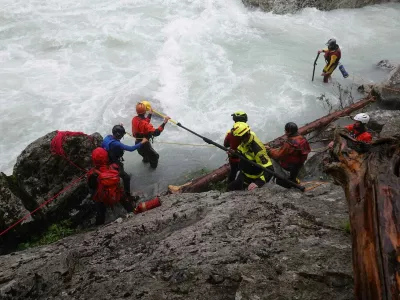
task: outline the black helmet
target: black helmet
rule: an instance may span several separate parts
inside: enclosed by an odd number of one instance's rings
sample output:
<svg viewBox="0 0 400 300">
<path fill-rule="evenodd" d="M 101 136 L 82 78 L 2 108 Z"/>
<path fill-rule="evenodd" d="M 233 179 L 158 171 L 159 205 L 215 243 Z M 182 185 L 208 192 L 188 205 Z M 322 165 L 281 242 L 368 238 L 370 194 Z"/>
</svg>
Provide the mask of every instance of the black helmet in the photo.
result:
<svg viewBox="0 0 400 300">
<path fill-rule="evenodd" d="M 297 133 L 298 129 L 298 127 L 294 122 L 290 122 L 285 125 L 285 132 L 286 130 L 289 134 L 293 134 Z"/>
<path fill-rule="evenodd" d="M 239 112 L 236 112 L 230 115 L 233 117 L 233 121 L 236 122 L 247 122 L 248 118 L 247 119 L 247 115 L 246 113 L 242 111 L 237 111 Z"/>
<path fill-rule="evenodd" d="M 115 125 L 112 129 L 112 133 L 115 138 L 120 139 L 124 136 L 126 132 L 123 126 L 121 125 Z"/>
<path fill-rule="evenodd" d="M 334 38 L 331 39 L 330 38 L 326 44 L 327 45 L 329 50 L 335 50 L 339 47 L 338 46 L 336 42 L 336 39 L 332 39 Z"/>
</svg>

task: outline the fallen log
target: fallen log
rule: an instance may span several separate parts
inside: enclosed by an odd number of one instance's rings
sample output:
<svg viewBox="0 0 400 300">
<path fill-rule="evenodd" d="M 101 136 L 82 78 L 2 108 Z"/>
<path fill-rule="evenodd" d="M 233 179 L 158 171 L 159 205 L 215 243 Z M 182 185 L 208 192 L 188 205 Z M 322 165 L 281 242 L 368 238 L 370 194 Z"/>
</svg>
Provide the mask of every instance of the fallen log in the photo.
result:
<svg viewBox="0 0 400 300">
<path fill-rule="evenodd" d="M 379 140 L 372 144 L 369 150 L 361 153 L 347 147 L 347 143 L 358 145 L 342 132 L 336 129 L 332 154 L 333 161 L 325 166 L 325 172 L 333 177 L 343 188 L 348 201 L 352 241 L 352 257 L 355 292 L 355 299 L 388 300 L 400 299 L 400 152 L 400 136 L 392 138 Z"/>
<path fill-rule="evenodd" d="M 209 173 L 195 179 L 181 186 L 169 186 L 169 192 L 174 193 L 202 192 L 206 190 L 209 184 L 218 182 L 224 180 L 227 176 L 230 170 L 229 164 L 226 164 Z M 325 116 L 310 123 L 300 128 L 299 129 L 299 133 L 303 135 L 310 133 L 320 128 L 322 128 L 328 125 L 332 122 L 343 116 L 348 115 L 357 110 L 358 110 L 375 101 L 374 97 L 370 96 L 359 101 L 351 105 L 340 111 L 337 111 Z M 276 145 L 282 143 L 287 136 L 283 135 L 268 143 L 272 143 Z"/>
</svg>

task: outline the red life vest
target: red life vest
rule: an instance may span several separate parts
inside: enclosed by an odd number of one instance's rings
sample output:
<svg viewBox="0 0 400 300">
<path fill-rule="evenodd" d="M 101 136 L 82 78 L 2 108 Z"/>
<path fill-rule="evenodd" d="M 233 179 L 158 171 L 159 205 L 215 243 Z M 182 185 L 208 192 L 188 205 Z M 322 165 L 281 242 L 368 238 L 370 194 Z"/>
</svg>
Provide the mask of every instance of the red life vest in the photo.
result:
<svg viewBox="0 0 400 300">
<path fill-rule="evenodd" d="M 286 159 L 281 163 L 286 165 L 291 164 L 303 164 L 307 159 L 308 155 L 311 151 L 311 149 L 307 139 L 300 135 L 299 135 L 292 138 L 288 138 L 286 141 L 293 149 L 292 153 L 286 157 Z"/>
</svg>

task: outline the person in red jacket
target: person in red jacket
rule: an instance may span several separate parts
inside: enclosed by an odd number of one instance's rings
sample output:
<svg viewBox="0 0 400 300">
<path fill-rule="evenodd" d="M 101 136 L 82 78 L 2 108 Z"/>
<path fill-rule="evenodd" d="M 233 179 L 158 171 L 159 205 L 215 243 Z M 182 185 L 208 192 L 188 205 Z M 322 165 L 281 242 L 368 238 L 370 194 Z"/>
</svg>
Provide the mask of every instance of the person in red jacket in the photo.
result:
<svg viewBox="0 0 400 300">
<path fill-rule="evenodd" d="M 320 50 L 317 52 L 319 53 L 323 52 L 325 58 L 326 64 L 321 75 L 322 77 L 323 75 L 323 82 L 327 84 L 333 72 L 339 64 L 339 62 L 341 58 L 341 51 L 339 45 L 337 44 L 335 39 L 330 39 L 326 44 L 328 47 L 328 49 Z"/>
<path fill-rule="evenodd" d="M 359 113 L 352 119 L 356 121 L 356 122 L 345 127 L 349 132 L 352 137 L 359 141 L 367 143 L 371 143 L 372 141 L 372 136 L 367 130 L 366 125 L 369 121 L 370 119 L 369 115 L 368 115 L 364 113 Z"/>
<path fill-rule="evenodd" d="M 163 122 L 156 130 L 150 122 L 152 115 L 152 111 L 150 107 L 147 117 L 145 116 L 146 112 L 146 105 L 140 102 L 136 105 L 136 109 L 137 115 L 132 120 L 132 133 L 136 140 L 135 144 L 140 143 L 143 138 L 150 139 L 154 137 L 159 136 L 163 130 L 170 117 L 165 117 Z M 159 154 L 154 150 L 150 143 L 145 143 L 142 147 L 138 149 L 138 153 L 143 157 L 143 163 L 150 163 L 151 168 L 157 168 L 159 158 Z"/>
<path fill-rule="evenodd" d="M 294 122 L 290 122 L 285 125 L 285 133 L 287 138 L 283 144 L 283 146 L 277 149 L 272 149 L 268 146 L 266 147 L 268 155 L 273 159 L 277 160 L 282 168 L 290 173 L 289 178 L 292 182 L 299 183 L 297 175 L 307 159 L 308 155 L 311 151 L 311 149 L 307 139 L 298 133 L 298 127 Z M 284 187 L 289 188 L 290 186 L 286 183 L 279 179 L 276 179 L 276 183 Z"/>
<path fill-rule="evenodd" d="M 230 168 L 230 173 L 228 177 L 228 184 L 235 180 L 237 173 L 239 170 L 239 158 L 234 155 L 235 154 L 228 153 Z M 241 142 L 241 141 L 240 137 L 234 136 L 232 132 L 232 128 L 230 131 L 228 131 L 225 137 L 224 143 L 224 147 L 229 148 L 234 151 L 236 151 Z M 248 119 L 246 113 L 242 111 L 238 111 L 231 115 L 233 118 L 234 123 L 238 122 L 242 122 L 246 123 Z"/>
</svg>

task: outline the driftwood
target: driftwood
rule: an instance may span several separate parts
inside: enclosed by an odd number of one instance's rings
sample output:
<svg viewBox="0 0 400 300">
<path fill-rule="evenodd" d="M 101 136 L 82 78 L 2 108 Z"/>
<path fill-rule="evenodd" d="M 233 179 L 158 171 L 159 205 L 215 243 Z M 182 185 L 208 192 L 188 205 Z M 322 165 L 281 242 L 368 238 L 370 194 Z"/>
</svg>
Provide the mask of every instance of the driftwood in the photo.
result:
<svg viewBox="0 0 400 300">
<path fill-rule="evenodd" d="M 229 164 L 226 164 L 207 174 L 197 178 L 181 186 L 169 186 L 169 191 L 172 193 L 199 192 L 206 190 L 209 184 L 218 182 L 224 180 L 227 176 L 230 170 Z M 362 108 L 374 101 L 375 101 L 374 97 L 368 97 L 357 102 L 351 105 L 340 111 L 334 112 L 328 115 L 314 121 L 300 128 L 299 129 L 299 133 L 303 135 L 307 134 L 316 130 L 324 127 L 341 117 L 349 115 L 353 112 Z M 279 145 L 285 140 L 286 136 L 283 135 L 268 143 Z"/>
<path fill-rule="evenodd" d="M 352 241 L 353 265 L 355 293 L 355 298 L 361 300 L 367 299 L 376 300 L 391 300 L 400 299 L 400 152 L 400 136 L 376 141 L 363 154 L 347 147 L 346 143 L 358 147 L 357 142 L 353 141 L 340 130 L 335 130 L 334 147 L 331 154 L 333 161 L 326 166 L 326 172 L 333 177 L 344 188 L 349 208 Z"/>
</svg>

